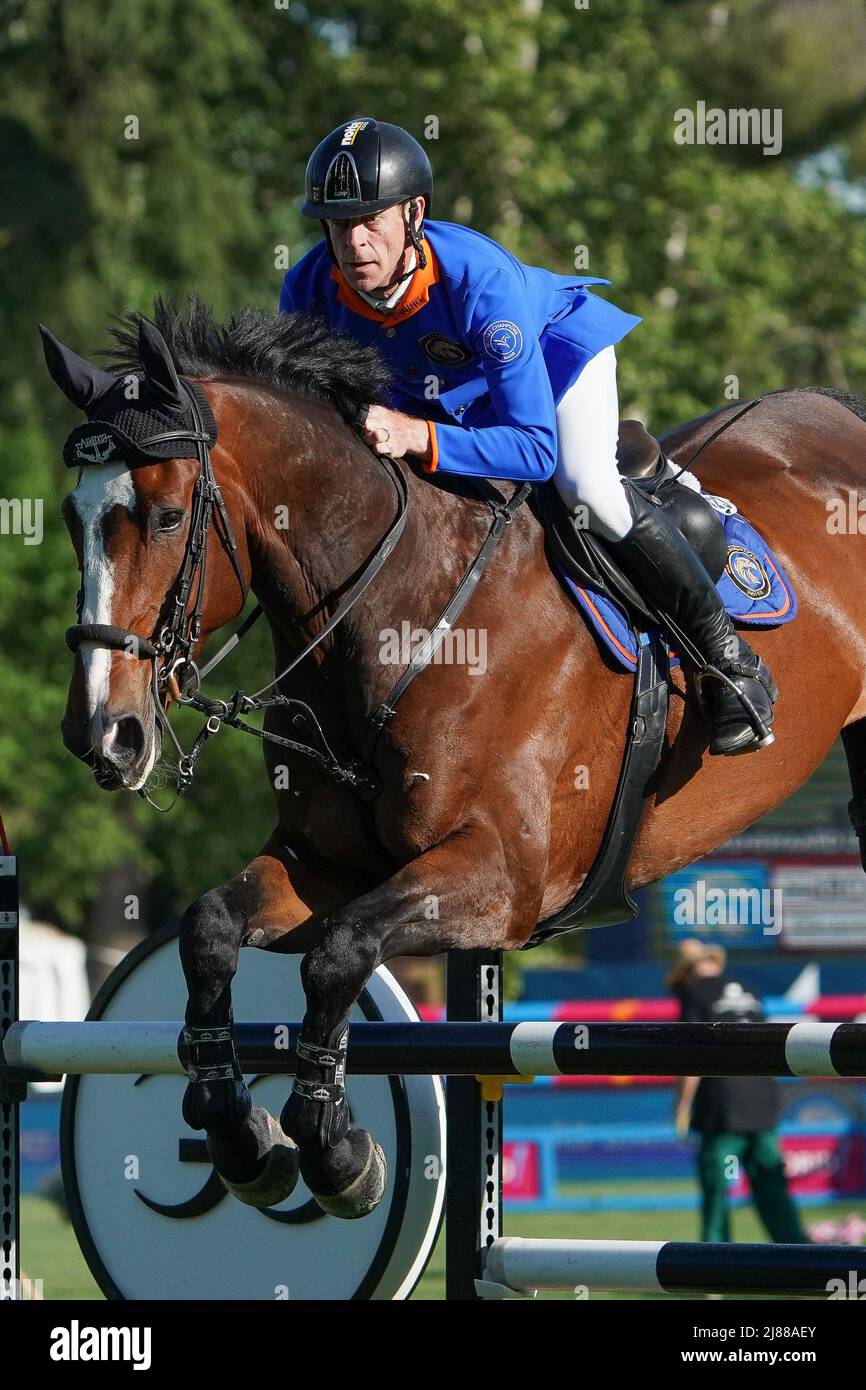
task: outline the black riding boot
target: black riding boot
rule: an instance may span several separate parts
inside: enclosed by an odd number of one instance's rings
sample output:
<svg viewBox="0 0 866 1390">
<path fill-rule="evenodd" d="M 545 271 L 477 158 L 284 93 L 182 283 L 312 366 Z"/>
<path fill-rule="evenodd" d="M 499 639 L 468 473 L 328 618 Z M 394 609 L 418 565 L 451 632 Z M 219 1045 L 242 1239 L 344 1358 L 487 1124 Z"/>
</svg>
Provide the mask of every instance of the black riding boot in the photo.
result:
<svg viewBox="0 0 866 1390">
<path fill-rule="evenodd" d="M 774 741 L 768 731 L 774 720 L 773 704 L 779 692 L 767 667 L 735 630 L 707 570 L 666 512 L 633 486 L 625 486 L 635 524 L 623 540 L 609 544 L 609 548 L 650 605 L 663 617 L 666 613 L 690 640 L 705 665 L 715 667 L 730 678 L 731 685 L 710 675 L 700 683 L 701 705 L 712 729 L 709 751 L 713 754 L 737 754 L 753 751 Z M 737 691 L 750 701 L 759 723 L 751 719 Z"/>
</svg>

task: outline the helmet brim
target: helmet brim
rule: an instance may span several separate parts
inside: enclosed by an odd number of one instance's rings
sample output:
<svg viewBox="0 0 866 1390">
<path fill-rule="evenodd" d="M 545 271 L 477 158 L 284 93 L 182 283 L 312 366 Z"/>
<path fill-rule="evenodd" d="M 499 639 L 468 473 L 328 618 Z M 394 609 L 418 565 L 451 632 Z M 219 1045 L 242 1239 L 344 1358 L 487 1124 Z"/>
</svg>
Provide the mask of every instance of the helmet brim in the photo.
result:
<svg viewBox="0 0 866 1390">
<path fill-rule="evenodd" d="M 353 220 L 360 217 L 364 217 L 411 200 L 413 195 L 406 195 L 405 197 L 353 202 L 349 200 L 333 202 L 312 203 L 306 199 L 300 208 L 302 215 L 318 220 Z"/>
</svg>

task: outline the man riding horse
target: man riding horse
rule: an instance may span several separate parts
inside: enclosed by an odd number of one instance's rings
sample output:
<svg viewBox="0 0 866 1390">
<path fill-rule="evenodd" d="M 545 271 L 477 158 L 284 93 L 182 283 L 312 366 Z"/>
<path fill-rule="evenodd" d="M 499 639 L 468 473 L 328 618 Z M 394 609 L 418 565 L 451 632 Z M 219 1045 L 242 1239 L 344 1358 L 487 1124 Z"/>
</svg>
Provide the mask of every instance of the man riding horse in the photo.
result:
<svg viewBox="0 0 866 1390">
<path fill-rule="evenodd" d="M 617 471 L 618 415 L 615 345 L 641 321 L 588 292 L 586 285 L 610 283 L 597 277 L 557 275 L 522 263 L 494 241 L 468 227 L 431 220 L 432 173 L 427 154 L 405 129 L 364 117 L 336 127 L 316 148 L 307 164 L 304 215 L 322 222 L 325 238 L 286 274 L 280 298 L 281 312 L 317 308 L 332 326 L 378 349 L 394 373 L 389 405 L 370 406 L 363 426 L 366 440 L 375 453 L 416 457 L 426 471 L 521 482 L 552 479 L 576 524 L 600 536 L 647 602 L 671 614 L 705 665 L 729 677 L 708 681 L 702 706 L 711 726 L 710 753 L 739 754 L 756 750 L 773 722 L 776 687 L 765 664 L 734 628 L 709 574 L 666 511 Z M 759 732 L 739 695 L 745 696 L 766 728 Z"/>
<path fill-rule="evenodd" d="M 552 575 L 541 526 L 521 503 L 529 483 L 552 478 L 576 526 L 594 528 L 699 674 L 706 665 L 713 752 L 745 752 L 768 742 L 776 689 L 767 669 L 733 629 L 709 576 L 665 511 L 618 476 L 614 345 L 637 321 L 591 294 L 585 280 L 524 266 L 497 244 L 467 228 L 427 221 L 432 183 L 426 155 L 406 133 L 362 117 L 330 135 L 310 161 L 305 212 L 324 221 L 325 239 L 287 275 L 281 300 L 283 316 L 248 306 L 219 326 L 197 297 L 183 311 L 157 300 L 155 324 L 135 313 L 116 335 L 109 373 L 42 331 L 48 368 L 64 395 L 86 416 L 63 446 L 77 483 L 63 505 L 82 575 L 63 739 L 104 787 L 146 792 L 150 776 L 174 775 L 185 790 L 204 742 L 225 725 L 262 739 L 274 810 L 273 831 L 240 870 L 193 901 L 180 919 L 180 954 L 187 985 L 185 1122 L 207 1134 L 208 1154 L 228 1191 L 257 1208 L 283 1202 L 301 1176 L 321 1209 L 348 1220 L 373 1212 L 386 1190 L 385 1158 L 345 1090 L 347 1021 L 373 971 L 397 956 L 525 947 L 554 933 L 601 860 L 611 808 L 619 799 L 622 729 L 644 738 L 627 680 L 599 658 L 595 639 Z M 825 523 L 836 498 L 864 486 L 866 400 L 816 386 L 729 405 L 671 431 L 665 448 L 678 463 L 701 455 L 701 479 L 712 493 L 728 484 L 803 594 L 795 641 L 783 625 L 762 630 L 757 643 L 782 673 L 790 700 L 775 713 L 786 734 L 784 755 L 765 758 L 762 779 L 745 779 L 727 758 L 705 758 L 707 729 L 682 671 L 669 682 L 683 698 L 661 706 L 665 751 L 651 779 L 636 778 L 642 816 L 624 887 L 642 887 L 707 854 L 802 785 L 844 729 L 860 843 L 866 842 L 866 607 L 860 546 L 840 545 Z M 296 1079 L 279 1119 L 254 1103 L 233 1043 L 232 985 L 242 947 L 303 954 L 304 1014 Z M 470 680 L 462 663 L 442 663 L 423 680 L 428 642 L 396 676 L 382 657 L 382 634 L 416 617 L 428 633 L 450 631 L 471 594 L 473 621 L 489 635 L 486 679 Z M 274 643 L 274 678 L 253 692 L 215 698 L 201 686 L 262 612 Z M 175 770 L 163 758 L 170 706 L 181 701 L 208 721 Z M 251 592 L 258 605 L 215 655 L 200 665 L 209 638 L 239 616 Z M 809 685 L 817 652 L 828 678 L 817 702 Z M 486 479 L 519 483 L 506 502 Z"/>
</svg>

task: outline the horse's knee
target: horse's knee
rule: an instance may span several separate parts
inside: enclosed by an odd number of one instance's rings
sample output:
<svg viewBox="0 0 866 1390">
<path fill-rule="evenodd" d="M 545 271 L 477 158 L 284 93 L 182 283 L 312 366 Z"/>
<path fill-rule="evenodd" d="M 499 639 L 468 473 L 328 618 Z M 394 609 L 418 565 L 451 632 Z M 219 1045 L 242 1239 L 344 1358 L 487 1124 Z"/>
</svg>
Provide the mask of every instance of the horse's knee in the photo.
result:
<svg viewBox="0 0 866 1390">
<path fill-rule="evenodd" d="M 181 942 L 191 943 L 204 939 L 211 941 L 223 938 L 239 940 L 239 925 L 237 915 L 230 908 L 224 888 L 219 887 L 208 891 L 188 907 L 181 918 L 180 929 Z"/>
<path fill-rule="evenodd" d="M 301 980 L 309 1002 L 317 998 L 336 998 L 350 990 L 356 990 L 348 1002 L 352 1001 L 381 961 L 381 937 L 369 924 L 340 918 L 326 923 L 315 943 L 303 960 L 301 966 Z"/>
<path fill-rule="evenodd" d="M 237 913 L 232 911 L 222 888 L 216 888 L 204 894 L 187 908 L 181 919 L 179 937 L 181 959 L 187 978 L 201 976 L 208 979 L 218 979 L 222 982 L 234 976 L 242 934 L 242 922 Z"/>
</svg>

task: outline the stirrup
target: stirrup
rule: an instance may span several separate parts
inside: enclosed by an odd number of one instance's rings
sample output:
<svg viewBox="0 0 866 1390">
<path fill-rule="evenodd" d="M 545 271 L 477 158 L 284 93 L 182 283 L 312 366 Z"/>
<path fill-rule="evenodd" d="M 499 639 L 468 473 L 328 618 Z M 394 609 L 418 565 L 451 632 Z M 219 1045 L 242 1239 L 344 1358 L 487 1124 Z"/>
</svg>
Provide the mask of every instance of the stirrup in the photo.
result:
<svg viewBox="0 0 866 1390">
<path fill-rule="evenodd" d="M 738 662 L 731 662 L 726 673 L 710 663 L 696 673 L 696 684 L 700 705 L 708 724 L 713 728 L 713 721 L 701 688 L 703 680 L 709 677 L 717 679 L 735 695 L 743 709 L 744 715 L 754 734 L 754 743 L 745 744 L 733 751 L 742 752 L 762 749 L 771 745 L 777 740 L 768 723 L 762 718 L 753 702 L 731 676 L 738 675 L 746 679 L 757 679 L 765 689 L 772 705 L 779 696 L 778 688 L 764 662 L 758 657 L 754 667 Z"/>
</svg>

